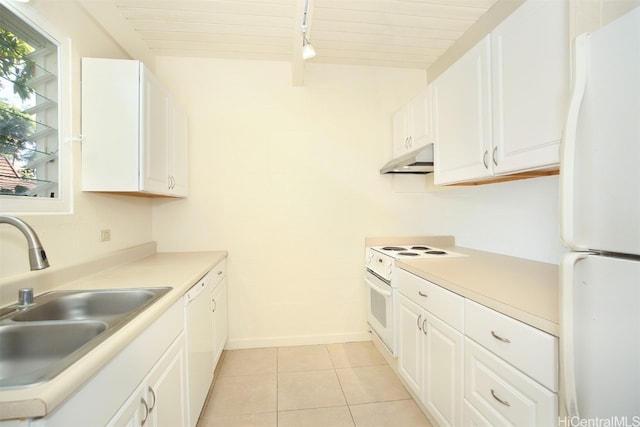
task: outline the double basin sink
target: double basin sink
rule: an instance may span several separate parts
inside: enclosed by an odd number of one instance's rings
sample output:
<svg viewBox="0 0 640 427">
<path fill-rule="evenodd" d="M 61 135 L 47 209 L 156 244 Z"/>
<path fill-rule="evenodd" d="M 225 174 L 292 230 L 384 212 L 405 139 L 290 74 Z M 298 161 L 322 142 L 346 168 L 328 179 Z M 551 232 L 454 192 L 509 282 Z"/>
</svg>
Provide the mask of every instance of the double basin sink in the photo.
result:
<svg viewBox="0 0 640 427">
<path fill-rule="evenodd" d="M 172 288 L 166 287 L 155 288 L 121 289 L 78 291 L 54 291 L 37 296 L 32 303 L 26 306 L 14 305 L 0 309 L 0 389 L 23 387 L 39 384 L 50 380 L 77 361 L 150 306 Z"/>
</svg>

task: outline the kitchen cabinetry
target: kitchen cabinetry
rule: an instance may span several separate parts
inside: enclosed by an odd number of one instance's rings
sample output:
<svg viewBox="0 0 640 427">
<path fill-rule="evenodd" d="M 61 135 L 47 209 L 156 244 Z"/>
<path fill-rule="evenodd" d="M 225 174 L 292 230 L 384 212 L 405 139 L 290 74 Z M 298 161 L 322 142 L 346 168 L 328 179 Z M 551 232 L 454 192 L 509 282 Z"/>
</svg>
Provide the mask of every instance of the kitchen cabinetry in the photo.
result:
<svg viewBox="0 0 640 427">
<path fill-rule="evenodd" d="M 558 361 L 558 347 L 557 338 L 522 323 L 471 301 L 465 300 L 465 331 L 467 336 L 465 340 L 465 425 L 473 425 L 474 420 L 486 420 L 491 425 L 503 425 L 507 424 L 527 426 L 552 425 L 557 421 Z"/>
<path fill-rule="evenodd" d="M 227 278 L 223 277 L 217 285 L 216 285 L 211 293 L 212 314 L 213 328 L 213 350 L 214 366 L 217 365 L 228 338 L 228 315 Z"/>
<path fill-rule="evenodd" d="M 432 142 L 431 127 L 430 104 L 429 94 L 430 88 L 426 86 L 420 93 L 413 98 L 402 108 L 393 115 L 393 158 L 399 157 L 405 154 L 423 147 Z"/>
<path fill-rule="evenodd" d="M 487 153 L 491 144 L 490 61 L 490 39 L 488 35 L 470 50 L 432 83 L 434 134 L 434 156 L 435 170 L 434 183 L 439 184 L 458 182 L 470 179 L 484 178 L 490 176 L 490 165 Z"/>
<path fill-rule="evenodd" d="M 556 168 L 559 162 L 559 147 L 569 94 L 569 35 L 568 4 L 564 2 L 540 2 L 529 0 L 471 49 L 432 83 L 433 114 L 435 147 L 435 184 L 445 184 L 492 179 L 496 177 L 534 170 Z"/>
<path fill-rule="evenodd" d="M 186 374 L 185 369 L 184 344 L 184 333 L 179 337 L 134 392 L 120 410 L 109 423 L 109 427 L 124 426 L 131 427 L 144 425 L 149 426 L 187 426 Z"/>
<path fill-rule="evenodd" d="M 415 394 L 441 426 L 455 426 L 460 424 L 462 419 L 463 374 L 463 336 L 461 330 L 463 326 L 463 298 L 399 269 L 398 276 L 400 289 L 399 306 L 399 342 L 398 371 Z"/>
<path fill-rule="evenodd" d="M 36 426 L 105 425 L 140 425 L 146 414 L 150 420 L 155 420 L 152 425 L 162 424 L 179 427 L 187 425 L 186 365 L 185 367 L 183 324 L 183 306 L 181 300 L 172 306 L 137 337 L 63 404 L 46 417 L 32 420 L 29 425 Z"/>
<path fill-rule="evenodd" d="M 94 58 L 82 58 L 82 130 L 84 138 L 82 153 L 82 190 L 89 191 L 118 192 L 181 197 L 187 197 L 187 117 L 169 93 L 141 62 L 133 60 L 121 60 Z"/>
<path fill-rule="evenodd" d="M 398 371 L 403 380 L 439 425 L 491 426 L 496 425 L 520 425 L 525 426 L 554 425 L 558 415 L 558 339 L 553 336 L 456 294 L 399 268 L 397 275 L 399 290 L 398 330 L 399 334 Z"/>
</svg>

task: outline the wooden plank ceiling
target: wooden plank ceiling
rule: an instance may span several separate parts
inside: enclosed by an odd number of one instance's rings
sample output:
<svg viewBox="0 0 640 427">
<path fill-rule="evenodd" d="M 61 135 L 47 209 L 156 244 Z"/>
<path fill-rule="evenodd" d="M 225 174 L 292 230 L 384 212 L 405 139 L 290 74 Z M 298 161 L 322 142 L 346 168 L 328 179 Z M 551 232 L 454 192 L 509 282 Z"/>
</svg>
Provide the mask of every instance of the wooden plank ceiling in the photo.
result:
<svg viewBox="0 0 640 427">
<path fill-rule="evenodd" d="M 302 39 L 300 28 L 305 4 L 302 0 L 79 0 L 109 32 L 125 30 L 140 39 L 134 42 L 144 47 L 154 56 L 178 56 L 292 61 L 300 54 Z M 493 5 L 496 0 L 309 0 L 308 38 L 318 53 L 311 61 L 323 63 L 427 69 L 437 58 Z M 124 36 L 120 34 L 116 39 L 122 41 Z M 105 3 L 110 8 L 106 14 Z"/>
</svg>

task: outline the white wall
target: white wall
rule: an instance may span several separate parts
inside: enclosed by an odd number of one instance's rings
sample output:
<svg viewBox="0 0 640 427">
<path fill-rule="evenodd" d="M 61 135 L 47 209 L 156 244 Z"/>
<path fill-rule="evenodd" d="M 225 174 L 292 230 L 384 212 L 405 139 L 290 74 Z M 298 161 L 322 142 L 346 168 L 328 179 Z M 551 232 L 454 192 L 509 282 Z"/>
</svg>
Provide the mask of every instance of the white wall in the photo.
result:
<svg viewBox="0 0 640 427">
<path fill-rule="evenodd" d="M 190 113 L 190 197 L 182 201 L 153 201 L 153 235 L 161 250 L 190 250 L 223 249 L 229 250 L 230 346 L 238 347 L 356 339 L 366 337 L 362 269 L 365 236 L 433 234 L 453 233 L 462 245 L 556 262 L 559 255 L 557 232 L 557 178 L 552 178 L 426 193 L 393 192 L 393 188 L 419 187 L 424 177 L 395 177 L 378 175 L 379 167 L 389 159 L 391 148 L 391 114 L 426 82 L 422 71 L 307 64 L 304 87 L 292 88 L 288 63 L 172 58 L 159 58 L 156 71 Z"/>
<path fill-rule="evenodd" d="M 147 199 L 112 195 L 84 193 L 80 191 L 81 151 L 80 143 L 73 143 L 74 193 L 73 213 L 68 215 L 21 215 L 37 232 L 45 248 L 52 266 L 68 265 L 117 250 L 150 241 L 151 237 L 151 201 Z M 126 58 L 125 54 L 113 42 L 100 31 L 95 22 L 84 13 L 74 1 L 57 1 L 53 2 L 37 2 L 37 11 L 71 38 L 73 50 L 72 107 L 73 135 L 81 134 L 80 115 L 80 57 L 87 56 Z M 2 224 L 0 228 L 0 281 L 19 274 L 29 272 L 26 240 L 15 228 Z M 100 243 L 100 229 L 111 229 L 112 241 L 105 243 Z"/>
</svg>

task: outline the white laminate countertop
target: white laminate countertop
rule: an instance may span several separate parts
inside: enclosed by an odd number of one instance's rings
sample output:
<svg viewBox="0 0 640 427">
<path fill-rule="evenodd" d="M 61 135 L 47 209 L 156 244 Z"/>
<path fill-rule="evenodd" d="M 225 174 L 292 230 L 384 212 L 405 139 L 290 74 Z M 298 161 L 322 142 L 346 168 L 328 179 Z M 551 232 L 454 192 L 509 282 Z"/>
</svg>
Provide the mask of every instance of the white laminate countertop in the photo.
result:
<svg viewBox="0 0 640 427">
<path fill-rule="evenodd" d="M 153 253 L 131 262 L 112 266 L 57 286 L 55 290 L 79 289 L 133 288 L 167 286 L 173 289 L 82 358 L 53 379 L 45 383 L 25 388 L 0 390 L 0 419 L 41 417 L 50 413 L 93 375 L 103 367 L 138 335 L 171 306 L 183 296 L 187 290 L 228 255 L 226 251 L 207 252 Z M 36 295 L 43 293 L 36 288 Z"/>
<path fill-rule="evenodd" d="M 398 267 L 458 294 L 555 336 L 559 336 L 559 274 L 557 265 L 459 247 L 453 246 L 445 249 L 470 255 L 462 258 L 424 259 L 407 259 L 398 261 Z"/>
</svg>

